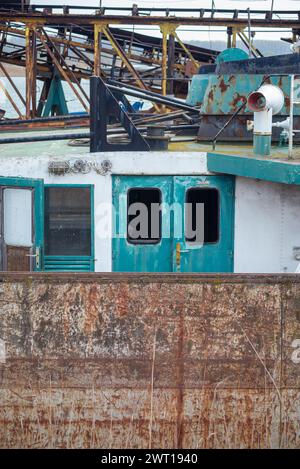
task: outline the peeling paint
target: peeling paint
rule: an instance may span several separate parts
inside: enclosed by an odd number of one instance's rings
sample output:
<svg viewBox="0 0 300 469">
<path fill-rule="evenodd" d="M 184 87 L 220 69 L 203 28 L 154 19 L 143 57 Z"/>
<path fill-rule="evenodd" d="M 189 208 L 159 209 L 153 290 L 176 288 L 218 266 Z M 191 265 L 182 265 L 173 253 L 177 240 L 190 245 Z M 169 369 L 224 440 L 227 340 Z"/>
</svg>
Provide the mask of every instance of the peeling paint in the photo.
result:
<svg viewBox="0 0 300 469">
<path fill-rule="evenodd" d="M 148 448 L 149 444 L 154 448 L 294 448 L 300 447 L 300 365 L 292 359 L 296 340 L 300 339 L 300 324 L 297 318 L 300 301 L 298 275 L 285 276 L 126 274 L 78 274 L 75 279 L 68 274 L 35 274 L 29 275 L 2 274 L 0 286 L 0 328 L 7 354 L 5 363 L 0 362 L 0 447 L 19 448 L 95 448 Z"/>
</svg>

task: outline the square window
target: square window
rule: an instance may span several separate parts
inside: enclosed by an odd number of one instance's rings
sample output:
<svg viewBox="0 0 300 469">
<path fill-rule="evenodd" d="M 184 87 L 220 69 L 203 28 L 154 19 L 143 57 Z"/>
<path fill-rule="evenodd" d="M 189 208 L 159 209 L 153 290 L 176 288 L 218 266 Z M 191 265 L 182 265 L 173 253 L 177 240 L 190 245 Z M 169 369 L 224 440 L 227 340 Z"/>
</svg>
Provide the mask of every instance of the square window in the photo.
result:
<svg viewBox="0 0 300 469">
<path fill-rule="evenodd" d="M 45 187 L 45 254 L 56 256 L 91 256 L 91 193 L 90 188 L 84 187 L 62 187 L 64 186 Z"/>
<path fill-rule="evenodd" d="M 128 190 L 127 199 L 127 241 L 132 244 L 155 244 L 159 243 L 161 239 L 162 223 L 161 211 L 160 209 L 162 198 L 160 190 L 155 188 L 132 188 Z"/>
<path fill-rule="evenodd" d="M 185 220 L 185 239 L 188 244 L 203 244 L 197 242 L 196 235 L 203 230 L 202 224 L 204 221 L 204 232 L 201 236 L 202 242 L 204 233 L 204 243 L 217 243 L 219 239 L 219 190 L 212 188 L 191 188 L 186 191 Z M 204 220 L 202 215 L 197 204 L 204 204 Z"/>
</svg>

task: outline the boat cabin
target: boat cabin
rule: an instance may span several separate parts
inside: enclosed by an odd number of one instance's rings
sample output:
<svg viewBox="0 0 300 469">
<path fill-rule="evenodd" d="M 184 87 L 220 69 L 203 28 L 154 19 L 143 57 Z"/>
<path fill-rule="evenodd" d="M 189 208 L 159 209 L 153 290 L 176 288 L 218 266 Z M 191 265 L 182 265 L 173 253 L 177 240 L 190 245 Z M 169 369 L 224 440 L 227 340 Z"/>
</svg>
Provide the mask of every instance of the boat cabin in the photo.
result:
<svg viewBox="0 0 300 469">
<path fill-rule="evenodd" d="M 85 147 L 71 147 L 64 141 L 5 145 L 1 147 L 0 201 L 1 205 L 1 269 L 5 271 L 32 271 L 125 272 L 295 272 L 300 260 L 300 219 L 299 215 L 300 197 L 300 173 L 296 149 L 294 161 L 287 160 L 286 149 L 275 148 L 270 159 L 253 157 L 251 146 L 240 146 L 221 145 L 213 152 L 210 145 L 191 143 L 174 145 L 169 151 L 153 152 L 124 152 L 88 153 Z"/>
</svg>

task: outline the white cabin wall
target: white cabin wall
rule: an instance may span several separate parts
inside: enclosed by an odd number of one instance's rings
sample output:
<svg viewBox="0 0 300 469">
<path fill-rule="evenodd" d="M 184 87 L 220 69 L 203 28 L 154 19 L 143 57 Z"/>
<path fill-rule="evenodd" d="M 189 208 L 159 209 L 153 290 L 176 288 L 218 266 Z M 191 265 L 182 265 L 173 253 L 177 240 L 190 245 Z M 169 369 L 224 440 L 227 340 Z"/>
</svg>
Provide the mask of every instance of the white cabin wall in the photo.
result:
<svg viewBox="0 0 300 469">
<path fill-rule="evenodd" d="M 237 177 L 236 184 L 235 223 L 234 270 L 238 273 L 263 273 L 294 272 L 299 262 L 295 259 L 293 248 L 300 247 L 300 187 L 295 185 L 288 185 Z"/>
<path fill-rule="evenodd" d="M 112 195 L 112 179 L 111 174 L 138 175 L 193 175 L 208 174 L 207 167 L 206 153 L 192 152 L 129 152 L 108 152 L 82 155 L 60 156 L 55 157 L 46 155 L 26 157 L 2 157 L 1 162 L 1 176 L 20 177 L 38 179 L 43 179 L 45 184 L 89 184 L 94 185 L 94 206 L 95 216 L 94 220 L 95 232 L 95 272 L 110 272 L 112 268 L 112 241 L 111 237 L 112 229 L 111 207 Z M 112 164 L 112 173 L 105 176 L 99 175 L 93 170 L 87 174 L 67 174 L 63 176 L 49 176 L 48 165 L 50 161 L 73 161 L 77 159 L 85 159 L 90 162 L 96 162 L 100 165 L 103 160 L 109 160 Z M 104 237 L 101 235 L 103 223 L 107 223 L 106 231 L 109 235 Z M 104 212 L 109 212 L 107 217 Z"/>
<path fill-rule="evenodd" d="M 295 272 L 298 262 L 294 257 L 293 247 L 300 247 L 300 219 L 299 215 L 300 199 L 300 186 L 277 184 L 245 178 L 237 177 L 236 182 L 234 266 L 234 271 L 238 273 L 257 272 L 275 273 L 280 272 Z M 78 155 L 55 157 L 46 155 L 27 157 L 2 157 L 1 162 L 1 176 L 24 177 L 44 180 L 45 184 L 94 184 L 95 232 L 95 271 L 110 272 L 112 267 L 111 256 L 111 240 L 110 236 L 103 238 L 99 233 L 103 225 L 103 207 L 110 207 L 112 196 L 112 181 L 111 174 L 104 176 L 99 175 L 93 170 L 87 174 L 68 174 L 64 176 L 50 176 L 48 172 L 48 165 L 50 161 L 73 161 L 77 159 L 83 159 L 100 164 L 104 160 L 110 160 L 112 164 L 112 174 L 137 175 L 195 175 L 208 174 L 205 153 L 179 152 L 169 152 L 133 153 L 122 152 L 118 153 L 109 153 Z M 108 234 L 112 232 L 111 225 L 112 221 L 111 212 L 105 219 Z"/>
</svg>

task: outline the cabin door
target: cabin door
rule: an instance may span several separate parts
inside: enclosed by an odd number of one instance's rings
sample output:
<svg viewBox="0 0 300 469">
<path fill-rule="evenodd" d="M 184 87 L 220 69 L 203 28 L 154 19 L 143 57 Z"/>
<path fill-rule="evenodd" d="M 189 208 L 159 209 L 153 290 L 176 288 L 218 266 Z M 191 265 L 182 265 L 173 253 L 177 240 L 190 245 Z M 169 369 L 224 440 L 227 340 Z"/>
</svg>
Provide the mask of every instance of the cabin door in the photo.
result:
<svg viewBox="0 0 300 469">
<path fill-rule="evenodd" d="M 173 197 L 172 184 L 172 177 L 152 176 L 143 177 L 137 176 L 113 176 L 113 197 L 114 217 L 113 240 L 113 250 L 112 254 L 114 271 L 143 272 L 159 272 L 172 271 L 172 251 L 173 241 L 172 236 L 166 236 L 171 230 L 170 219 L 165 212 L 168 206 L 172 204 Z M 162 210 L 158 210 L 162 206 Z"/>
<path fill-rule="evenodd" d="M 234 177 L 226 176 L 113 176 L 113 192 L 114 220 L 112 257 L 114 271 L 141 272 L 233 272 Z"/>
<path fill-rule="evenodd" d="M 2 271 L 38 271 L 42 270 L 43 213 L 43 181 L 30 179 L 0 177 L 0 205 L 1 209 L 0 226 L 0 267 Z"/>
<path fill-rule="evenodd" d="M 181 219 L 174 220 L 174 240 L 174 272 L 233 272 L 233 250 L 234 228 L 234 178 L 230 176 L 195 176 L 191 177 L 177 176 L 174 179 L 174 205 L 182 206 Z"/>
</svg>

